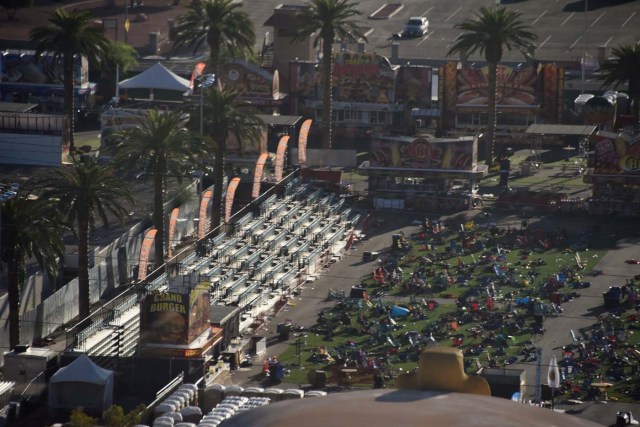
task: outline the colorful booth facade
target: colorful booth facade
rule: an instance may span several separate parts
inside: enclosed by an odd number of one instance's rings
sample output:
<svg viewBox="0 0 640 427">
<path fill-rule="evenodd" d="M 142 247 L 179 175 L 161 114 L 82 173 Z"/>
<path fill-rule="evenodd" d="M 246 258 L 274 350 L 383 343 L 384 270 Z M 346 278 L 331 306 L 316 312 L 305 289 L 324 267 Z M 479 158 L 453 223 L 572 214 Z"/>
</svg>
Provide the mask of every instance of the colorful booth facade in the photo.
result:
<svg viewBox="0 0 640 427">
<path fill-rule="evenodd" d="M 486 166 L 477 164 L 478 137 L 450 138 L 436 138 L 426 135 L 417 137 L 375 137 L 371 144 L 371 156 L 368 170 L 369 176 L 369 193 L 376 207 L 383 208 L 411 209 L 419 211 L 461 211 L 470 207 L 477 188 L 477 183 L 486 172 Z"/>
<path fill-rule="evenodd" d="M 591 144 L 594 149 L 594 162 L 593 167 L 584 178 L 584 182 L 592 184 L 593 193 L 588 205 L 589 212 L 596 214 L 619 214 L 625 216 L 640 216 L 640 140 L 631 138 L 625 135 L 606 132 L 599 132 L 591 138 Z"/>
</svg>

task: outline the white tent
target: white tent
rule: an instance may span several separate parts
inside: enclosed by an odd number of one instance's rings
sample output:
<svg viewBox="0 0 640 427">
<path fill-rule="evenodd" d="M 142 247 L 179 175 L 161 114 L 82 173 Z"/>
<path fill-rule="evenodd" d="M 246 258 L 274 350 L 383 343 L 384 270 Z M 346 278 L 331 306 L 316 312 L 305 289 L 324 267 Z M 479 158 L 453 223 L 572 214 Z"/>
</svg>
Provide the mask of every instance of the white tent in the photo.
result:
<svg viewBox="0 0 640 427">
<path fill-rule="evenodd" d="M 104 369 L 98 366 L 86 355 L 82 354 L 70 364 L 60 369 L 51 377 L 49 387 L 49 407 L 53 409 L 71 409 L 82 407 L 88 410 L 101 412 L 107 409 L 112 405 L 113 397 L 114 373 L 110 370 Z"/>
<path fill-rule="evenodd" d="M 156 64 L 134 77 L 124 80 L 119 83 L 119 88 L 130 89 L 156 89 L 173 90 L 185 92 L 190 88 L 190 81 L 179 76 L 169 70 L 160 63 Z"/>
</svg>

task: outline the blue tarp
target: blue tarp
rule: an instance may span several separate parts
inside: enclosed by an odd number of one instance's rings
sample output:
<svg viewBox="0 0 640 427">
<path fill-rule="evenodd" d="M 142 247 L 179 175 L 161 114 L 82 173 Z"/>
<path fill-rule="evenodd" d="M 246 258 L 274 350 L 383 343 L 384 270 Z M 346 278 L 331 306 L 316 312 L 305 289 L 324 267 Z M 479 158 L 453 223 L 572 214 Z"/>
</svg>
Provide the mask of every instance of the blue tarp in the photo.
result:
<svg viewBox="0 0 640 427">
<path fill-rule="evenodd" d="M 391 317 L 399 317 L 406 316 L 409 314 L 409 310 L 405 308 L 397 306 L 393 306 L 391 309 L 390 314 Z"/>
</svg>

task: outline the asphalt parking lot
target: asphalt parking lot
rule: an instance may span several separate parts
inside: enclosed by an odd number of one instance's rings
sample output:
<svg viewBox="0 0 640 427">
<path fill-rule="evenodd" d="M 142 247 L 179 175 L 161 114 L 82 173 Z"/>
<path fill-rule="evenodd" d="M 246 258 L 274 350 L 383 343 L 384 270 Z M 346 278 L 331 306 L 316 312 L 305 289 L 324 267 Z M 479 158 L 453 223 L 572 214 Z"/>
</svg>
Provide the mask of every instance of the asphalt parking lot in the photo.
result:
<svg viewBox="0 0 640 427">
<path fill-rule="evenodd" d="M 539 0 L 501 0 L 501 6 L 522 14 L 523 22 L 530 25 L 538 37 L 535 59 L 550 61 L 580 61 L 585 43 L 584 33 L 586 29 L 586 52 L 596 58 L 599 47 L 611 47 L 626 43 L 640 42 L 640 1 L 621 1 L 587 0 L 588 9 L 585 14 L 585 1 Z M 419 1 L 411 0 L 402 2 L 402 8 L 389 19 L 373 19 L 367 18 L 385 4 L 385 0 L 363 0 L 358 2 L 358 8 L 362 14 L 360 21 L 369 32 L 366 50 L 390 57 L 392 36 L 402 30 L 406 21 L 413 16 L 423 16 L 429 19 L 429 31 L 421 37 L 397 41 L 399 48 L 399 58 L 417 58 L 437 62 L 447 59 L 446 53 L 460 34 L 459 30 L 454 29 L 455 24 L 472 18 L 481 6 L 495 7 L 496 0 L 459 0 L 447 1 L 427 0 Z M 282 4 L 281 0 L 244 0 L 245 8 L 255 25 L 259 41 L 267 31 L 274 31 L 271 27 L 262 26 L 277 5 Z M 522 57 L 519 52 L 505 52 L 504 62 L 522 62 Z"/>
</svg>

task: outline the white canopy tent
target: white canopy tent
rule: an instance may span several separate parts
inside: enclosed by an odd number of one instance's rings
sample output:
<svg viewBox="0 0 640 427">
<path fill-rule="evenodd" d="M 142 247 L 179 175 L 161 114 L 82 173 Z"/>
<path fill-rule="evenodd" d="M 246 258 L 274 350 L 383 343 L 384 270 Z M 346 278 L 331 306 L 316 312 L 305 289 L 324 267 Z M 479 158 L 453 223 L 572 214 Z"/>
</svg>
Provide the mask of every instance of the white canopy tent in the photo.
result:
<svg viewBox="0 0 640 427">
<path fill-rule="evenodd" d="M 71 409 L 82 407 L 88 410 L 101 412 L 107 409 L 112 405 L 113 399 L 114 373 L 110 370 L 104 369 L 95 364 L 86 354 L 82 354 L 70 364 L 60 369 L 51 377 L 49 385 L 49 407 L 53 409 Z"/>
<path fill-rule="evenodd" d="M 156 64 L 139 74 L 131 78 L 119 82 L 118 86 L 122 89 L 151 89 L 151 98 L 153 98 L 153 89 L 164 90 L 172 90 L 184 92 L 190 88 L 190 81 L 177 75 L 169 70 L 160 63 Z"/>
</svg>

